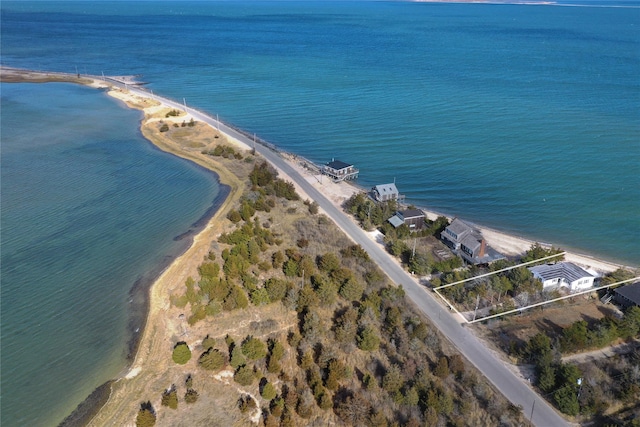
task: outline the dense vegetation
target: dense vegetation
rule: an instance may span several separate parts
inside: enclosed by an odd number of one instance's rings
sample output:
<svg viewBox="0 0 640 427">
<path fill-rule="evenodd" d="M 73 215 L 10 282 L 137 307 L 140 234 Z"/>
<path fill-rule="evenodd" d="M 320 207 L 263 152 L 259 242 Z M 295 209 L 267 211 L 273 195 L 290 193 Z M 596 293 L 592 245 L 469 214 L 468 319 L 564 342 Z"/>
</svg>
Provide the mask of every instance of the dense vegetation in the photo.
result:
<svg viewBox="0 0 640 427">
<path fill-rule="evenodd" d="M 402 289 L 391 284 L 362 248 L 352 244 L 323 216 L 317 214 L 317 205 L 310 202 L 301 203 L 291 184 L 279 179 L 273 169 L 263 163 L 256 165 L 248 177 L 251 189 L 228 215 L 229 231 L 222 234 L 207 258 L 199 267 L 199 278 L 186 280 L 183 291 L 171 297 L 172 304 L 185 310 L 188 323 L 195 326 L 207 321 L 214 325 L 229 313 L 254 307 L 282 306 L 282 310 L 297 314 L 297 322 L 285 331 L 218 338 L 207 335 L 190 347 L 198 354 L 196 366 L 204 372 L 232 371 L 232 382 L 245 392 L 238 395 L 238 414 L 251 414 L 259 408 L 261 421 L 265 426 L 322 425 L 326 424 L 379 426 L 396 425 L 416 426 L 421 425 L 518 425 L 523 419 L 521 412 L 497 393 L 442 339 L 437 331 L 415 310 Z M 173 385 L 162 395 L 169 405 L 179 393 Z M 185 396 L 202 396 L 205 390 L 193 391 L 187 384 Z"/>
<path fill-rule="evenodd" d="M 587 349 L 600 348 L 613 343 L 619 339 L 625 340 L 640 337 L 640 307 L 631 307 L 625 311 L 622 318 L 608 316 L 596 322 L 589 328 L 586 321 L 578 321 L 563 330 L 554 340 L 545 333 L 539 333 L 531 338 L 524 346 L 512 349 L 512 354 L 527 362 L 535 364 L 536 373 L 535 383 L 544 395 L 563 412 L 569 415 L 602 415 L 608 408 L 621 402 L 626 405 L 635 404 L 640 400 L 640 365 L 636 364 L 635 368 L 626 370 L 619 366 L 611 368 L 608 375 L 601 371 L 597 373 L 590 369 L 586 371 L 576 364 L 562 362 L 561 355 L 570 352 L 583 351 Z M 612 373 L 617 384 L 612 388 Z M 629 366 L 623 362 L 621 366 Z M 631 357 L 637 358 L 639 354 Z"/>
</svg>

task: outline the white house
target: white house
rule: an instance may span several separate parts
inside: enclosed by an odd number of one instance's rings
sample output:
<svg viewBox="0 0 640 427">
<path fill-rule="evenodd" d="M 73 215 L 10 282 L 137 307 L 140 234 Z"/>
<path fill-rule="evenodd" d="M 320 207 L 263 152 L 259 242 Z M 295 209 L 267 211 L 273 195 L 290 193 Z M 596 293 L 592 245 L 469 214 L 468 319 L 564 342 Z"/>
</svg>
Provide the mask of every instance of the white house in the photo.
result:
<svg viewBox="0 0 640 427">
<path fill-rule="evenodd" d="M 560 262 L 553 264 L 545 264 L 527 268 L 533 273 L 534 277 L 542 281 L 543 285 L 543 289 L 548 289 L 556 287 L 567 287 L 572 292 L 586 290 L 593 287 L 595 276 L 580 267 L 568 262 Z"/>
</svg>

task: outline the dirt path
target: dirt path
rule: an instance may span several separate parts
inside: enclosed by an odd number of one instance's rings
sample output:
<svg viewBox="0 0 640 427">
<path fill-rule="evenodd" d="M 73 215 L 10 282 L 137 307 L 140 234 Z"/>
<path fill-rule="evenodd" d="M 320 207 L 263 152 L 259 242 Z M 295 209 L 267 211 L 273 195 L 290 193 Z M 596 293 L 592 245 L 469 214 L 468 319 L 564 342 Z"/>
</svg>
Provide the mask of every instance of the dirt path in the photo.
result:
<svg viewBox="0 0 640 427">
<path fill-rule="evenodd" d="M 591 351 L 570 355 L 562 357 L 562 361 L 566 363 L 569 362 L 579 364 L 594 361 L 600 359 L 613 357 L 613 356 L 626 354 L 640 349 L 640 340 L 634 340 L 632 341 L 610 346 L 603 348 Z"/>
</svg>

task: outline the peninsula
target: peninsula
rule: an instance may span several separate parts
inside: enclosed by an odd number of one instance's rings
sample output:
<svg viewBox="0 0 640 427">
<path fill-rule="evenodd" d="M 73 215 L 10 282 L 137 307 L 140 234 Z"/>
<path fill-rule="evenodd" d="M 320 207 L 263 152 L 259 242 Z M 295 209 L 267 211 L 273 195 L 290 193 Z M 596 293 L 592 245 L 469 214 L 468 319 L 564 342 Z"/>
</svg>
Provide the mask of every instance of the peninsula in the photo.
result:
<svg viewBox="0 0 640 427">
<path fill-rule="evenodd" d="M 110 385 L 109 395 L 99 411 L 67 421 L 98 426 L 141 424 L 141 413 L 159 425 L 174 425 L 181 422 L 229 425 L 292 423 L 299 419 L 356 424 L 377 419 L 382 426 L 400 415 L 406 424 L 468 417 L 480 424 L 493 423 L 501 413 L 513 423 L 522 423 L 535 401 L 534 425 L 567 425 L 567 421 L 537 395 L 524 379 L 466 328 L 422 284 L 385 251 L 375 234 L 363 232 L 341 209 L 344 202 L 362 189 L 319 179 L 305 168 L 307 162 L 292 154 L 277 152 L 271 145 L 256 144 L 250 137 L 200 112 L 112 79 L 2 68 L 2 81 L 63 81 L 110 89 L 108 94 L 145 113 L 141 126 L 144 136 L 161 149 L 194 162 L 219 174 L 221 183 L 230 186 L 230 195 L 185 253 L 172 263 L 151 287 L 147 321 L 129 371 Z M 240 252 L 237 230 L 264 238 L 260 252 L 273 253 L 269 260 L 257 254 L 251 270 L 257 279 L 238 271 L 232 276 L 230 258 Z M 483 234 L 493 247 L 509 255 L 521 255 L 534 243 L 484 228 Z M 566 254 L 566 259 L 607 273 L 622 267 L 578 254 Z M 276 303 L 268 280 L 279 280 L 278 267 L 291 283 Z M 223 260 L 228 289 L 220 302 L 212 296 L 216 286 L 222 286 L 218 262 Z M 189 408 L 172 409 L 177 387 L 193 405 Z M 354 333 L 339 346 L 323 334 L 332 320 L 336 339 Z M 202 370 L 202 366 L 212 366 L 212 354 L 221 354 L 219 367 Z M 198 296 L 208 286 L 209 301 L 204 307 Z M 393 402 L 403 408 L 395 414 L 385 408 Z M 406 313 L 390 303 L 406 300 Z M 340 252 L 342 264 L 327 254 Z M 269 186 L 276 175 L 284 184 Z M 241 303 L 246 291 L 253 304 Z M 426 211 L 429 219 L 437 219 L 437 213 Z M 370 399 L 377 400 L 381 408 L 369 405 Z M 292 186 L 298 198 L 293 197 L 286 187 Z M 463 409 L 465 398 L 475 403 Z M 186 345 L 189 357 L 179 356 Z M 188 359 L 198 349 L 201 357 Z M 236 291 L 233 308 L 228 300 Z M 254 250 L 246 240 L 248 255 Z M 319 224 L 325 233 L 313 231 Z M 350 277 L 348 268 L 359 273 Z M 467 397 L 454 399 L 457 392 Z M 264 158 L 269 166 L 260 166 Z"/>
</svg>

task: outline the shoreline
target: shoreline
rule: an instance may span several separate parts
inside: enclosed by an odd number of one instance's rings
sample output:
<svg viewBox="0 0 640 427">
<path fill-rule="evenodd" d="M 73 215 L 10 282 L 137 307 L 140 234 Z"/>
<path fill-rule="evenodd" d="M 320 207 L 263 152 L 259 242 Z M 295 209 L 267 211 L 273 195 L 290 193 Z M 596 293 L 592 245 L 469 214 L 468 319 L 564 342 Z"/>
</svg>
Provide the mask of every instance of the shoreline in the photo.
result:
<svg viewBox="0 0 640 427">
<path fill-rule="evenodd" d="M 209 209 L 201 219 L 203 223 L 202 229 L 194 231 L 184 252 L 168 260 L 159 273 L 148 281 L 148 285 L 138 291 L 145 296 L 146 306 L 140 315 L 144 318 L 134 350 L 130 348 L 131 358 L 119 377 L 101 385 L 64 420 L 61 425 L 101 425 L 99 417 L 107 405 L 117 400 L 122 383 L 139 377 L 143 368 L 157 351 L 156 341 L 161 329 L 170 320 L 161 318 L 168 303 L 168 296 L 177 279 L 191 273 L 193 261 L 199 262 L 202 258 L 203 248 L 208 248 L 220 226 L 219 219 L 241 193 L 242 183 L 236 182 L 228 186 L 229 190 L 217 209 L 205 220 L 205 216 L 214 208 Z M 155 121 L 153 115 L 154 108 L 173 108 L 160 101 L 161 97 L 141 94 L 124 93 L 114 85 L 94 78 L 88 83 L 89 78 L 77 78 L 72 74 L 70 79 L 55 80 L 54 73 L 46 73 L 46 80 L 22 80 L 24 83 L 58 81 L 82 84 L 99 89 L 107 89 L 109 95 L 125 103 L 129 108 L 142 110 L 144 114 L 140 125 L 143 136 L 159 149 L 191 161 L 208 170 L 218 174 L 221 185 L 228 185 L 222 180 L 230 178 L 231 173 L 226 170 L 219 170 L 200 156 L 191 154 L 158 140 L 146 125 Z M 351 183 L 334 184 L 329 182 L 319 183 L 318 179 L 303 168 L 299 162 L 302 158 L 290 153 L 281 153 L 287 156 L 288 163 L 297 170 L 332 202 L 341 205 L 352 194 L 367 190 Z M 534 241 L 487 228 L 478 226 L 489 242 L 496 250 L 500 245 L 518 255 L 528 249 Z M 625 266 L 598 259 L 592 256 L 573 253 L 568 253 L 567 257 L 599 265 L 609 271 Z M 228 142 L 248 151 L 252 148 L 221 132 L 225 135 Z M 447 215 L 423 209 L 431 220 L 439 215 Z M 282 178 L 291 180 L 284 171 L 278 170 Z M 188 114 L 177 119 L 186 120 L 193 116 Z M 296 190 L 304 197 L 305 193 L 296 186 Z M 45 73 L 23 70 L 31 74 Z M 122 406 L 111 410 L 125 410 Z M 136 287 L 137 281 L 132 288 L 131 293 Z"/>
</svg>

